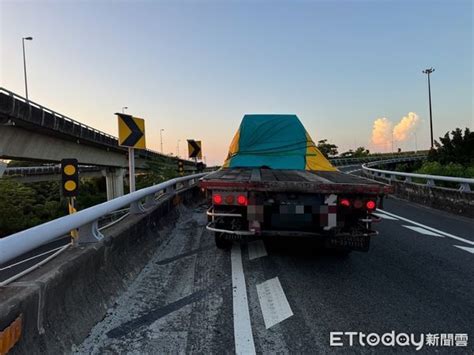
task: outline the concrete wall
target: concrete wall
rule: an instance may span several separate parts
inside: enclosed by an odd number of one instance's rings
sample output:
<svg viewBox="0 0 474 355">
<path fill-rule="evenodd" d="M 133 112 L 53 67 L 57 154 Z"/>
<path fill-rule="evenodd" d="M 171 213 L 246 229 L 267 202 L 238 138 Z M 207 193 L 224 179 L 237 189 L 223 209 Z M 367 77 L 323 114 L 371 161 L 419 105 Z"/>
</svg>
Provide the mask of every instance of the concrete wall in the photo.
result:
<svg viewBox="0 0 474 355">
<path fill-rule="evenodd" d="M 199 199 L 201 191 L 196 187 L 184 191 L 175 197 L 165 197 L 157 207 L 145 214 L 130 216 L 120 223 L 106 231 L 106 237 L 102 242 L 85 246 L 71 248 L 43 267 L 0 290 L 0 330 L 4 328 L 22 313 L 24 321 L 22 339 L 12 350 L 12 354 L 32 354 L 49 353 L 54 354 L 67 352 L 73 344 L 78 344 L 85 338 L 92 327 L 103 318 L 107 309 L 140 271 L 149 259 L 169 228 L 172 228 L 177 218 L 176 206 L 180 203 L 191 204 Z"/>
<path fill-rule="evenodd" d="M 386 183 L 390 183 L 394 188 L 394 192 L 398 197 L 433 208 L 448 211 L 460 215 L 472 218 L 474 218 L 474 192 L 461 192 L 453 189 L 449 189 L 441 187 L 432 187 L 425 185 L 400 181 L 396 181 L 378 177 L 375 180 Z M 367 177 L 374 179 L 374 178 L 367 174 Z"/>
</svg>

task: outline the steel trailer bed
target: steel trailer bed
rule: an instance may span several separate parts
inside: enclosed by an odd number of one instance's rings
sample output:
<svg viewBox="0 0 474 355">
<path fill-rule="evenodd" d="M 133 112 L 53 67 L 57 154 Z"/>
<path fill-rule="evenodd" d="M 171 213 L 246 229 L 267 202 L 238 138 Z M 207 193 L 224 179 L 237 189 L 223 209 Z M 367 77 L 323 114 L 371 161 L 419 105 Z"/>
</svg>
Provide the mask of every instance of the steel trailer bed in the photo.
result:
<svg viewBox="0 0 474 355">
<path fill-rule="evenodd" d="M 392 187 L 388 185 L 361 177 L 340 172 L 341 171 L 316 171 L 318 172 L 303 170 L 280 170 L 261 168 L 224 168 L 208 175 L 201 179 L 201 187 L 208 189 L 230 190 L 261 191 L 288 192 L 315 193 L 366 193 L 380 195 L 384 195 L 392 192 Z"/>
</svg>

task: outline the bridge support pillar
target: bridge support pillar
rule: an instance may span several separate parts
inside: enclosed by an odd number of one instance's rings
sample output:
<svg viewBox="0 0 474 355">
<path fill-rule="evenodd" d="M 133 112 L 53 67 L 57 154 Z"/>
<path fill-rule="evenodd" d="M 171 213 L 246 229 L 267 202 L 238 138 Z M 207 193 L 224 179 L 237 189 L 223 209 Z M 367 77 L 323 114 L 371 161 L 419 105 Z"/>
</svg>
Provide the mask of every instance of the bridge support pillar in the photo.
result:
<svg viewBox="0 0 474 355">
<path fill-rule="evenodd" d="M 106 180 L 107 200 L 111 200 L 117 197 L 123 196 L 124 192 L 124 168 L 108 168 L 102 173 L 106 176 Z"/>
</svg>

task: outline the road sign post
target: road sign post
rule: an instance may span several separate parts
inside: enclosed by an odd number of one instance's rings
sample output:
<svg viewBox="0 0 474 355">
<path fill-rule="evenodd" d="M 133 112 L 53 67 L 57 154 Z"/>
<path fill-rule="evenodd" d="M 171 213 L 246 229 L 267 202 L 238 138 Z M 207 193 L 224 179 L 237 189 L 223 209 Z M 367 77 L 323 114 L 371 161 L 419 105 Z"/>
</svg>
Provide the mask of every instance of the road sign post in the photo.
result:
<svg viewBox="0 0 474 355">
<path fill-rule="evenodd" d="M 145 136 L 145 125 L 143 119 L 122 113 L 115 113 L 118 117 L 119 137 L 119 145 L 128 147 L 129 169 L 129 186 L 130 192 L 135 192 L 135 148 L 140 149 L 146 149 Z"/>
<path fill-rule="evenodd" d="M 63 159 L 61 162 L 62 184 L 62 190 L 63 196 L 67 197 L 68 207 L 68 211 L 70 215 L 76 212 L 75 205 L 75 199 L 78 194 L 79 182 L 78 163 L 77 159 Z M 71 230 L 71 236 L 73 240 L 77 240 L 78 236 L 77 230 Z"/>
<path fill-rule="evenodd" d="M 130 192 L 134 192 L 135 190 L 135 159 L 134 148 L 130 147 L 128 148 L 129 160 L 129 186 Z"/>
</svg>

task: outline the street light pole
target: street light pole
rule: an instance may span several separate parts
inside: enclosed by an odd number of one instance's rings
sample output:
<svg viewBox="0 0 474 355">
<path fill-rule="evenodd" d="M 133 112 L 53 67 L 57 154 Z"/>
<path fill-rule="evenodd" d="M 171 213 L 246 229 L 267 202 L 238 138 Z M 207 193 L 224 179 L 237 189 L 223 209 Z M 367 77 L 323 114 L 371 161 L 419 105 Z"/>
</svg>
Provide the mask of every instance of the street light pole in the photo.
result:
<svg viewBox="0 0 474 355">
<path fill-rule="evenodd" d="M 125 109 L 126 110 L 129 108 L 125 106 L 126 107 L 122 107 L 122 113 L 125 113 Z"/>
<path fill-rule="evenodd" d="M 435 70 L 434 68 L 431 68 L 421 71 L 425 74 L 427 74 L 428 80 L 429 101 L 430 123 L 430 130 L 431 144 L 431 148 L 432 150 L 434 146 L 433 133 L 432 113 L 431 95 L 430 82 L 430 74 L 432 74 Z"/>
<path fill-rule="evenodd" d="M 28 95 L 27 76 L 26 63 L 25 44 L 25 40 L 33 40 L 33 37 L 23 37 L 22 40 L 23 55 L 24 69 L 25 90 L 26 96 L 26 100 L 28 101 Z"/>
<path fill-rule="evenodd" d="M 163 153 L 163 142 L 162 133 L 164 130 L 165 129 L 160 129 L 160 145 L 162 155 Z"/>
<path fill-rule="evenodd" d="M 179 145 L 180 141 L 178 138 L 177 143 L 177 156 L 179 159 Z"/>
</svg>

